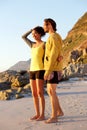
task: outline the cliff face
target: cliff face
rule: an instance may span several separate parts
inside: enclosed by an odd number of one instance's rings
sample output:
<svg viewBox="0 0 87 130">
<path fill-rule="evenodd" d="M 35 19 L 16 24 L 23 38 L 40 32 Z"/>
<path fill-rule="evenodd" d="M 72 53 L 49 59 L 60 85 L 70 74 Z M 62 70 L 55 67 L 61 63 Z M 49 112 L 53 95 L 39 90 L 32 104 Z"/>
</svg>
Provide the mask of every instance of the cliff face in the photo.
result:
<svg viewBox="0 0 87 130">
<path fill-rule="evenodd" d="M 82 52 L 81 58 L 82 57 L 84 61 L 84 63 L 87 63 L 87 11 L 76 23 L 73 27 L 68 33 L 68 34 L 65 40 L 64 41 L 63 49 L 64 59 L 65 59 L 64 62 L 64 66 L 67 66 L 68 62 L 72 62 L 70 61 L 71 59 L 70 60 L 71 55 L 71 51 L 72 52 L 76 50 L 79 50 L 77 51 Z"/>
</svg>

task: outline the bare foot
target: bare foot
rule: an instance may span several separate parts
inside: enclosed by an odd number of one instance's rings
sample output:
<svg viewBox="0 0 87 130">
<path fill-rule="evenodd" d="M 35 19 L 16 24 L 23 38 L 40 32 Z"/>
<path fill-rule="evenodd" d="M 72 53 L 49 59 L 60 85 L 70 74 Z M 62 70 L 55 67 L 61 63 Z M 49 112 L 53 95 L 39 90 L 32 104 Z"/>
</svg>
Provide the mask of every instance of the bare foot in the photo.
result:
<svg viewBox="0 0 87 130">
<path fill-rule="evenodd" d="M 40 121 L 45 120 L 45 117 L 43 116 L 39 116 L 36 120 L 36 121 Z"/>
<path fill-rule="evenodd" d="M 39 118 L 39 116 L 37 115 L 34 116 L 29 119 L 31 120 L 35 120 Z"/>
<path fill-rule="evenodd" d="M 54 123 L 58 122 L 57 118 L 52 118 L 54 117 L 50 118 L 49 119 L 44 122 L 46 123 Z"/>
<path fill-rule="evenodd" d="M 57 114 L 58 118 L 59 116 L 63 116 L 65 114 L 62 112 L 58 112 Z"/>
</svg>

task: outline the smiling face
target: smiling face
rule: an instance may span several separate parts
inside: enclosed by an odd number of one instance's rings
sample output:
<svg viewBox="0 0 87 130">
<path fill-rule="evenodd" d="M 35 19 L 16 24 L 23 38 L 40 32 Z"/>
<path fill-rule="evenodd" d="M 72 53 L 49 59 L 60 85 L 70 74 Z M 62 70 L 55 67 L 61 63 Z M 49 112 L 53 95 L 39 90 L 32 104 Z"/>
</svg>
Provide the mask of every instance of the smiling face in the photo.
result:
<svg viewBox="0 0 87 130">
<path fill-rule="evenodd" d="M 36 40 L 42 39 L 41 38 L 41 36 L 37 31 L 33 30 L 32 33 L 33 38 Z"/>
</svg>

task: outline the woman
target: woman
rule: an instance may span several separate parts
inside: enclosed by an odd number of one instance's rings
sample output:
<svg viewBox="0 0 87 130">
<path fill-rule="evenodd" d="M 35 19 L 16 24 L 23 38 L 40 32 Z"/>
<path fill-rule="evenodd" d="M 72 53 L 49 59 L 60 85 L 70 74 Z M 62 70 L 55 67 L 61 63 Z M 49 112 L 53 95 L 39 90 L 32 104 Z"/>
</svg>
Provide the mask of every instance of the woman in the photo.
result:
<svg viewBox="0 0 87 130">
<path fill-rule="evenodd" d="M 44 83 L 44 67 L 43 63 L 44 53 L 45 44 L 44 43 L 41 39 L 41 37 L 45 35 L 44 29 L 42 27 L 38 26 L 33 29 L 29 31 L 22 36 L 23 40 L 29 45 L 30 48 L 31 46 L 31 58 L 30 73 L 30 82 L 32 93 L 33 98 L 34 102 L 35 109 L 36 111 L 36 115 L 30 118 L 30 120 L 44 120 L 44 114 L 45 106 L 44 91 L 43 85 Z M 31 34 L 32 32 L 32 35 L 35 40 L 35 42 L 32 42 L 32 41 L 28 39 L 29 34 Z M 40 107 L 39 104 L 39 99 L 40 101 Z M 40 110 L 41 107 L 41 112 Z"/>
</svg>

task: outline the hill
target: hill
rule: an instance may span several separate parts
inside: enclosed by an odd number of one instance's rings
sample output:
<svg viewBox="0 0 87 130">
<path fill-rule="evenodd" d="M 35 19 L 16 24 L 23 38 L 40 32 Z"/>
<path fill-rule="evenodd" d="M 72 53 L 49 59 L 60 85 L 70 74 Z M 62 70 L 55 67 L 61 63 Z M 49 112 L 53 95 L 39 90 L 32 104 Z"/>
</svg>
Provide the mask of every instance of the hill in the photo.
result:
<svg viewBox="0 0 87 130">
<path fill-rule="evenodd" d="M 29 68 L 30 63 L 30 59 L 27 61 L 20 61 L 8 69 L 10 70 L 19 71 L 24 70 L 28 70 Z"/>
<path fill-rule="evenodd" d="M 73 51 L 78 50 L 79 54 L 80 52 L 82 53 L 81 57 L 83 57 L 84 63 L 87 63 L 87 11 L 76 23 L 70 31 L 69 31 L 67 36 L 64 40 L 63 51 L 65 61 L 64 59 L 64 65 L 67 66 L 67 63 L 72 61 L 69 60 L 71 60 L 70 58 L 72 50 Z"/>
</svg>

